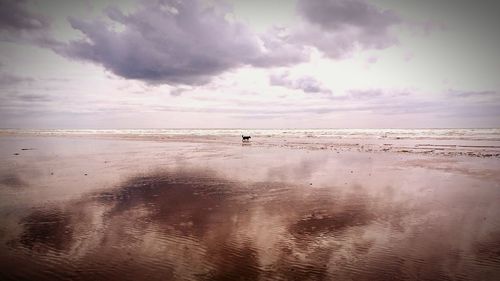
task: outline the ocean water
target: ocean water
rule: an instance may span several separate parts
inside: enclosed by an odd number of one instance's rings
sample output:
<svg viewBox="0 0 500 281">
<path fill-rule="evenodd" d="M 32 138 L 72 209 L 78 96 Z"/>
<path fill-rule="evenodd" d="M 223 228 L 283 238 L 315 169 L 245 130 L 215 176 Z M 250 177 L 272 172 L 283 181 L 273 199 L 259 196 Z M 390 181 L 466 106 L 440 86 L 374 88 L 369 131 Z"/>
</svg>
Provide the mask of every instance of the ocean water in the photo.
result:
<svg viewBox="0 0 500 281">
<path fill-rule="evenodd" d="M 280 138 L 284 137 L 303 138 L 325 138 L 340 139 L 344 138 L 353 139 L 410 139 L 421 140 L 425 139 L 434 140 L 477 140 L 500 141 L 500 128 L 480 129 L 472 129 L 468 128 L 458 129 L 278 129 L 251 129 L 235 128 L 233 129 L 4 129 L 0 130 L 0 134 L 58 135 L 115 135 L 122 136 L 126 135 L 135 136 L 220 136 L 224 137 L 233 136 L 238 136 L 242 134 L 249 135 L 256 137 L 275 137 Z"/>
</svg>

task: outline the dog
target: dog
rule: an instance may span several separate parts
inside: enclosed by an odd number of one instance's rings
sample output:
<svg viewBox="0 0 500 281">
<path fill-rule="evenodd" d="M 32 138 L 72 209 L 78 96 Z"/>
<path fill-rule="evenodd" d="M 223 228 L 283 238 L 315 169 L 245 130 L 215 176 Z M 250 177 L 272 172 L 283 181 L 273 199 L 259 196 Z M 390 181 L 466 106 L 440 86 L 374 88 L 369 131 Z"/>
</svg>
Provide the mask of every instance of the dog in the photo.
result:
<svg viewBox="0 0 500 281">
<path fill-rule="evenodd" d="M 248 136 L 242 135 L 242 141 L 245 142 L 249 142 L 251 137 L 252 136 Z"/>
</svg>

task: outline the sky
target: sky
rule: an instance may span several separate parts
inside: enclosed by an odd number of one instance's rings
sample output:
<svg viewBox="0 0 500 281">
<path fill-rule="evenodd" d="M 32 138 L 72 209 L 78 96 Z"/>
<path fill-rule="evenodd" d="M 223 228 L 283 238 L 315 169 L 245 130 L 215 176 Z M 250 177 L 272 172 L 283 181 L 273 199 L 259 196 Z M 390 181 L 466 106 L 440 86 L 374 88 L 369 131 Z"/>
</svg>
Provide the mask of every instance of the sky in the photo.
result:
<svg viewBox="0 0 500 281">
<path fill-rule="evenodd" d="M 141 1 L 89 0 L 85 1 L 53 0 L 0 0 L 0 128 L 83 129 L 127 128 L 476 128 L 500 127 L 500 5 L 497 1 L 429 0 L 414 1 L 386 0 L 271 0 L 161 0 Z"/>
</svg>

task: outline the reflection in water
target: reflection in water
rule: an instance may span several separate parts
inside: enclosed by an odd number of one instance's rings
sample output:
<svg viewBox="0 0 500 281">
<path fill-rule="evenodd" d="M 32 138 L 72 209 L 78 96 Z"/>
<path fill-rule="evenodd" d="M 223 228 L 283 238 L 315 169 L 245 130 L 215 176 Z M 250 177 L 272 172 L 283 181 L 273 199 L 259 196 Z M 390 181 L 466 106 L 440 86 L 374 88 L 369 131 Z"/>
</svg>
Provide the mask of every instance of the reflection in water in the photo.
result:
<svg viewBox="0 0 500 281">
<path fill-rule="evenodd" d="M 22 187 L 27 185 L 23 180 L 16 175 L 14 174 L 8 174 L 0 177 L 0 186 L 11 187 L 17 188 L 18 187 Z"/>
<path fill-rule="evenodd" d="M 24 227 L 24 231 L 19 240 L 19 241 L 23 246 L 32 250 L 37 249 L 41 249 L 40 247 L 62 251 L 68 249 L 72 240 L 72 234 L 73 232 L 70 214 L 67 213 L 57 208 L 45 210 L 36 210 L 20 221 Z"/>
<path fill-rule="evenodd" d="M 334 187 L 295 186 L 277 182 L 244 183 L 222 178 L 209 171 L 183 171 L 162 172 L 130 179 L 112 191 L 93 193 L 73 202 L 48 205 L 28 211 L 19 221 L 20 233 L 2 234 L 1 238 L 10 237 L 0 252 L 0 280 L 34 279 L 39 280 L 68 279 L 85 280 L 354 280 L 493 280 L 500 275 L 500 244 L 498 228 L 481 241 L 476 237 L 464 237 L 454 240 L 462 226 L 454 220 L 453 214 L 442 215 L 438 206 L 408 204 L 404 201 L 391 200 L 391 187 L 383 197 L 371 195 L 361 186 L 354 186 L 345 193 Z"/>
</svg>

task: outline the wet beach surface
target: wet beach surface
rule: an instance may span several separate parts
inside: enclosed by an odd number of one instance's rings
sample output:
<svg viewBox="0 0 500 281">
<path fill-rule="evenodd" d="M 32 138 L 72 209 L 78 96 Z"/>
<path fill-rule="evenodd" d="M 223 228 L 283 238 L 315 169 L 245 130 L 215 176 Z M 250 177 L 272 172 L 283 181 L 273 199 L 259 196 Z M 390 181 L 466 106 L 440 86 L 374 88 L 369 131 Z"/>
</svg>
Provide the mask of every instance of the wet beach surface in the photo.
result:
<svg viewBox="0 0 500 281">
<path fill-rule="evenodd" d="M 500 159 L 459 156 L 414 155 L 391 153 L 345 152 L 202 143 L 158 142 L 47 137 L 1 137 L 0 145 L 0 280 L 380 280 L 500 280 Z"/>
</svg>

